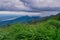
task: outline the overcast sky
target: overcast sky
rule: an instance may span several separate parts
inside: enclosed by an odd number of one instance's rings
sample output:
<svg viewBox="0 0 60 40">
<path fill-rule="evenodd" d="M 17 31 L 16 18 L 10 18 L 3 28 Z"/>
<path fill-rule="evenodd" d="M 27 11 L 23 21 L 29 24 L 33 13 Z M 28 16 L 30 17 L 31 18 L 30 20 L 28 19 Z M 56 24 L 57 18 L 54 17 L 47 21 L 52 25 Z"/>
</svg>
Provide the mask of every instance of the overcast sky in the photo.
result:
<svg viewBox="0 0 60 40">
<path fill-rule="evenodd" d="M 60 8 L 60 0 L 0 0 L 0 14 L 14 14 L 27 15 L 41 15 L 43 13 L 40 13 L 41 10 L 45 10 L 46 7 L 46 9 L 51 8 L 56 8 L 54 7 Z M 58 10 L 60 10 L 59 8 Z M 45 15 L 47 15 L 46 13 Z M 44 8 L 45 9 L 43 9 L 43 8 Z M 12 11 L 13 11 L 13 12 L 12 13 Z M 36 13 L 35 14 L 35 12 L 36 12 Z M 43 14 L 43 15 L 44 15 L 45 14 Z"/>
</svg>

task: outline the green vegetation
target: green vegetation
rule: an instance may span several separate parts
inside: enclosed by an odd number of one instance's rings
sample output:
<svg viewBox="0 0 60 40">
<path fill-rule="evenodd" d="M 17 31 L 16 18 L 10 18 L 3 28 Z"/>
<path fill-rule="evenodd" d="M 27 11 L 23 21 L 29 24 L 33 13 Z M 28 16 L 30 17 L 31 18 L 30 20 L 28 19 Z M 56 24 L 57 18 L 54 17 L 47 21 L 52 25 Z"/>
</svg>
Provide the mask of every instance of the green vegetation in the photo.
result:
<svg viewBox="0 0 60 40">
<path fill-rule="evenodd" d="M 34 23 L 34 22 L 30 24 L 16 23 L 17 24 L 7 25 L 6 26 L 5 28 L 0 28 L 0 40 L 60 40 L 60 20 L 59 22 L 60 19 L 55 19 L 58 17 L 54 16 L 56 17 L 52 17 L 48 20 L 42 21 L 43 22 L 38 22 Z"/>
</svg>

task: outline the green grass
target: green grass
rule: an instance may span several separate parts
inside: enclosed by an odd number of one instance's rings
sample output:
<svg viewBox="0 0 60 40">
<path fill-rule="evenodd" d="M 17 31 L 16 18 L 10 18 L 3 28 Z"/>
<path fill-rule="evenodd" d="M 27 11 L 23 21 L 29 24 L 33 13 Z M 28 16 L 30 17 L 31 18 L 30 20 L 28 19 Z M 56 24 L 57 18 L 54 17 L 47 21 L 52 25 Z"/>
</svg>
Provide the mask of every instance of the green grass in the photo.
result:
<svg viewBox="0 0 60 40">
<path fill-rule="evenodd" d="M 42 22 L 38 22 L 35 24 L 24 24 L 18 23 L 7 26 L 4 28 L 0 28 L 0 40 L 60 40 L 60 21 L 54 20 L 49 20 L 47 21 Z"/>
</svg>

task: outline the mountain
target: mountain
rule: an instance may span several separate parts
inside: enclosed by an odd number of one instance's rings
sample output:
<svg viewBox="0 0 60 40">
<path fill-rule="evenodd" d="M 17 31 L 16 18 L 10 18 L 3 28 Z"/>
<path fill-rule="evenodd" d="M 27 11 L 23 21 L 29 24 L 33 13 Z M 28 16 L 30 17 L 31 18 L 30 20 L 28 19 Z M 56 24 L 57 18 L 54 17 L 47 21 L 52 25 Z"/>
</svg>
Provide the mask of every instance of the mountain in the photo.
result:
<svg viewBox="0 0 60 40">
<path fill-rule="evenodd" d="M 29 23 L 33 21 L 31 20 L 33 20 L 37 22 L 41 21 L 39 22 L 45 21 L 50 19 L 59 20 L 60 20 L 60 13 L 56 14 L 58 15 L 53 15 L 44 17 L 36 16 L 21 16 L 17 17 L 13 18 L 15 17 L 8 19 L 7 18 L 10 18 L 8 17 L 5 19 L 7 20 L 4 20 L 0 21 L 0 25 L 4 25 L 17 23 L 19 22 L 20 23 Z M 11 17 L 12 17 L 12 16 L 11 15 Z"/>
<path fill-rule="evenodd" d="M 60 13 L 59 13 L 55 15 L 47 16 L 42 18 L 42 22 L 44 19 L 44 21 L 49 20 L 56 20 L 60 21 Z"/>
<path fill-rule="evenodd" d="M 17 15 L 10 15 L 4 14 L 0 14 L 0 22 L 5 20 L 8 19 L 20 17 Z"/>
<path fill-rule="evenodd" d="M 15 23 L 19 22 L 22 23 L 27 23 L 32 21 L 33 20 L 37 21 L 40 20 L 41 17 L 39 16 L 20 16 L 22 17 L 18 17 L 14 19 L 10 19 L 3 21 L 0 22 L 0 25 L 5 25 Z"/>
</svg>

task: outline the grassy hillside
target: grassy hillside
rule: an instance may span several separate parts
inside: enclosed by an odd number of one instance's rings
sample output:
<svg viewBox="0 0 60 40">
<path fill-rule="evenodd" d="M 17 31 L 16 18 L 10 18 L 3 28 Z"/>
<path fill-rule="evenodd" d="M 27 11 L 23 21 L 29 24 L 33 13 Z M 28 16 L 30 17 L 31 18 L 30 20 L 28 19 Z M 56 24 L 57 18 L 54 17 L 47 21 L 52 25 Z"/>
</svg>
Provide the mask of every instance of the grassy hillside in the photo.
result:
<svg viewBox="0 0 60 40">
<path fill-rule="evenodd" d="M 1 28 L 0 29 L 0 40 L 60 40 L 60 22 L 58 17 L 57 16 L 53 16 L 55 17 L 52 17 L 49 19 L 45 21 L 34 23 L 33 22 L 30 24 L 19 23 L 13 24 L 9 25 L 11 24 L 7 25 L 5 26 L 7 27 Z M 57 18 L 58 18 L 58 19 L 57 20 Z"/>
</svg>

